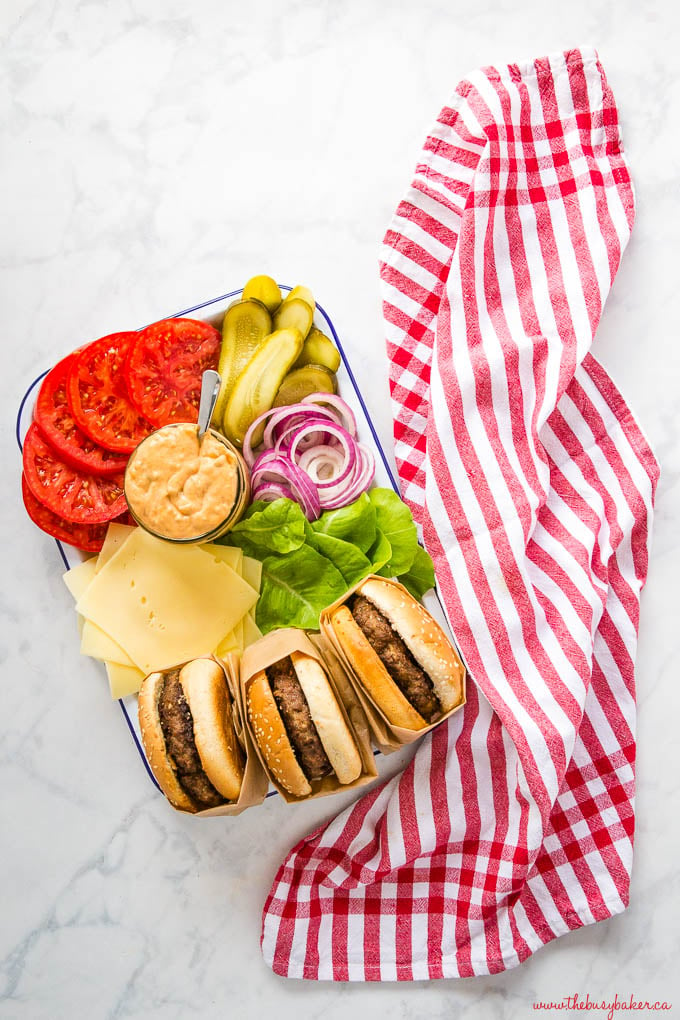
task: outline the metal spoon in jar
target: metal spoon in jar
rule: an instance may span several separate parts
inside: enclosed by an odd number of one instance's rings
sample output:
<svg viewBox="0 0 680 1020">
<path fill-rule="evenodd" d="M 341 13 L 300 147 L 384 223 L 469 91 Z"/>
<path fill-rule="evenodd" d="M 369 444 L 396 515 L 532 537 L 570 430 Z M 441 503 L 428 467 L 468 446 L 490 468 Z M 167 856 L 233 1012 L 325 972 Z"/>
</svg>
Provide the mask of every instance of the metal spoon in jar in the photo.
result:
<svg viewBox="0 0 680 1020">
<path fill-rule="evenodd" d="M 198 416 L 198 437 L 200 441 L 208 429 L 210 425 L 211 420 L 217 400 L 221 383 L 221 377 L 215 370 L 205 370 L 203 374 Z"/>
</svg>

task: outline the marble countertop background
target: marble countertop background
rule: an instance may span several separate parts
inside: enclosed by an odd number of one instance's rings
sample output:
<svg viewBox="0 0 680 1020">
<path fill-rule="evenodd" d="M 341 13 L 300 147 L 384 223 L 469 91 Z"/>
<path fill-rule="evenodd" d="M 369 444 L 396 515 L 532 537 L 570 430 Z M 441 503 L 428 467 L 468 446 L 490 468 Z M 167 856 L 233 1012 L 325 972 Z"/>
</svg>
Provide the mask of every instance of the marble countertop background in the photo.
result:
<svg viewBox="0 0 680 1020">
<path fill-rule="evenodd" d="M 680 834 L 677 714 L 679 705 L 677 620 L 680 352 L 678 298 L 680 16 L 674 0 L 573 0 L 566 4 L 502 0 L 397 2 L 393 0 L 263 0 L 259 4 L 222 0 L 1 0 L 0 19 L 2 406 L 2 585 L 0 617 L 2 794 L 0 944 L 0 1018 L 95 1018 L 276 1017 L 517 1018 L 534 1015 L 533 1002 L 564 997 L 666 999 L 680 1012 L 677 846 Z M 277 798 L 241 818 L 199 822 L 172 812 L 150 784 L 115 705 L 109 702 L 103 670 L 79 656 L 75 622 L 56 547 L 25 518 L 19 499 L 20 464 L 13 433 L 16 406 L 29 381 L 79 343 L 105 333 L 131 328 L 235 288 L 260 271 L 310 286 L 331 314 L 353 361 L 381 436 L 389 444 L 391 431 L 378 290 L 378 244 L 410 176 L 427 129 L 459 79 L 475 66 L 534 57 L 584 43 L 597 46 L 616 97 L 638 196 L 637 222 L 594 348 L 632 403 L 662 463 L 650 579 L 643 597 L 638 668 L 638 790 L 636 851 L 630 909 L 619 917 L 554 942 L 513 972 L 490 978 L 407 985 L 357 986 L 287 982 L 268 971 L 258 951 L 261 907 L 278 863 L 291 844 L 346 802 L 346 798 L 290 808 Z"/>
</svg>

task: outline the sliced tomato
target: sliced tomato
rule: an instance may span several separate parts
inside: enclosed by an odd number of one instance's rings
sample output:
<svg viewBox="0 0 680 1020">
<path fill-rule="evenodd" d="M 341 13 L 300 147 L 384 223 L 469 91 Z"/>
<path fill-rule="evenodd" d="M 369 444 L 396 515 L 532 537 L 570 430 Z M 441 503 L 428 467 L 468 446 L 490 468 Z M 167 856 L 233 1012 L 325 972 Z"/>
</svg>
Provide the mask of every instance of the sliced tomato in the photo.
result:
<svg viewBox="0 0 680 1020">
<path fill-rule="evenodd" d="M 97 552 L 101 550 L 108 526 L 108 523 L 88 525 L 69 522 L 58 516 L 38 501 L 31 491 L 23 474 L 22 476 L 22 492 L 24 504 L 27 512 L 32 521 L 42 530 L 49 535 L 57 539 L 82 550 L 90 552 Z"/>
<path fill-rule="evenodd" d="M 130 399 L 123 370 L 131 345 L 139 337 L 135 331 L 109 335 L 94 341 L 75 353 L 68 372 L 67 385 L 68 400 L 76 422 L 89 437 L 109 450 L 129 454 L 152 429 L 148 421 L 144 419 Z"/>
<path fill-rule="evenodd" d="M 58 363 L 45 377 L 39 391 L 34 411 L 34 419 L 46 440 L 65 459 L 81 470 L 104 475 L 108 475 L 124 471 L 128 455 L 118 454 L 101 446 L 80 429 L 73 416 L 67 397 L 67 375 L 75 359 L 75 354 L 71 354 Z"/>
<path fill-rule="evenodd" d="M 123 490 L 123 474 L 108 476 L 100 476 L 80 471 L 62 459 L 58 453 L 46 442 L 35 423 L 29 427 L 25 438 L 23 452 L 23 465 L 27 484 L 37 500 L 59 517 L 72 523 L 85 524 L 97 524 L 110 521 L 126 511 L 127 506 Z"/>
<path fill-rule="evenodd" d="M 221 338 L 220 333 L 207 323 L 196 320 L 179 318 L 160 321 L 142 330 L 131 347 L 125 371 L 127 384 L 131 398 L 143 416 L 157 427 L 176 421 L 197 422 L 197 417 L 203 371 L 210 369 L 217 370 Z"/>
</svg>

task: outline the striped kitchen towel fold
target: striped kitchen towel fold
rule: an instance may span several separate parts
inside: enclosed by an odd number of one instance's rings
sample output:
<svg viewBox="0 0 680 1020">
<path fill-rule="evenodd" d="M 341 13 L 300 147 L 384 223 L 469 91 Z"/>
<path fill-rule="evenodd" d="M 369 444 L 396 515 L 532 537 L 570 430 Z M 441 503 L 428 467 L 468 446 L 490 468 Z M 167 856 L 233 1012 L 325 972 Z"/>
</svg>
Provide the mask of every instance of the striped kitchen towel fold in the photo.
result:
<svg viewBox="0 0 680 1020">
<path fill-rule="evenodd" d="M 634 830 L 635 700 L 634 669 L 641 589 L 645 580 L 658 464 L 626 404 L 589 349 L 632 226 L 635 206 L 612 95 L 595 51 L 576 50 L 530 63 L 477 72 L 459 86 L 429 135 L 413 183 L 385 235 L 381 271 L 395 426 L 395 452 L 403 490 L 435 563 L 440 596 L 471 675 L 466 708 L 424 738 L 406 772 L 372 791 L 293 849 L 279 870 L 264 909 L 262 943 L 265 959 L 277 973 L 292 977 L 345 980 L 406 980 L 491 974 L 516 965 L 559 934 L 619 913 L 627 906 Z"/>
</svg>

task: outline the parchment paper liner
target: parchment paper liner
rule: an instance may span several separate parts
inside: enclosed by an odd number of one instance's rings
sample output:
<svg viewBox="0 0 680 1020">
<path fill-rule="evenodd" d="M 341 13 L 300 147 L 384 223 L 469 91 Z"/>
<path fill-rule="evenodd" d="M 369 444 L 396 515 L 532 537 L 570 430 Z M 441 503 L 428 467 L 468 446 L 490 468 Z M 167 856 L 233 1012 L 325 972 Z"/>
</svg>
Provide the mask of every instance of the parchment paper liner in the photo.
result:
<svg viewBox="0 0 680 1020">
<path fill-rule="evenodd" d="M 376 575 L 369 575 L 361 580 L 345 594 L 323 610 L 320 616 L 321 633 L 334 649 L 353 685 L 368 720 L 373 741 L 382 752 L 387 754 L 415 741 L 443 722 L 462 708 L 466 700 L 466 670 L 456 646 L 436 620 L 433 621 L 451 645 L 459 661 L 462 674 L 462 701 L 448 712 L 439 717 L 430 725 L 419 730 L 411 730 L 396 726 L 390 723 L 382 711 L 373 700 L 350 664 L 337 639 L 330 621 L 330 615 L 334 609 L 345 603 L 364 582 L 372 578 L 391 585 L 406 594 L 408 598 L 413 598 L 399 582 Z"/>
<path fill-rule="evenodd" d="M 252 743 L 263 767 L 271 782 L 287 803 L 295 803 L 346 791 L 367 784 L 377 777 L 374 755 L 371 749 L 369 725 L 353 687 L 336 655 L 334 650 L 321 635 L 307 635 L 304 631 L 294 628 L 286 628 L 271 632 L 244 650 L 240 663 L 240 693 L 243 713 Z M 352 783 L 342 785 L 334 774 L 312 782 L 312 793 L 306 797 L 296 797 L 287 791 L 269 771 L 252 732 L 245 708 L 248 685 L 255 674 L 295 651 L 304 653 L 317 659 L 324 667 L 345 719 L 356 741 L 363 767 L 361 775 Z"/>
<path fill-rule="evenodd" d="M 232 700 L 232 718 L 235 732 L 245 756 L 244 773 L 239 797 L 237 801 L 210 808 L 197 812 L 187 812 L 175 807 L 176 811 L 197 817 L 209 817 L 227 815 L 238 815 L 248 808 L 262 803 L 268 790 L 268 779 L 252 743 L 249 731 L 243 722 L 244 716 L 239 683 L 238 655 L 231 653 L 223 660 L 213 655 L 197 656 L 215 661 L 223 672 Z M 158 671 L 166 674 L 187 664 L 185 662 L 175 666 Z"/>
</svg>

